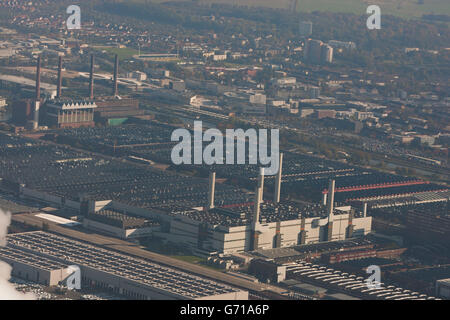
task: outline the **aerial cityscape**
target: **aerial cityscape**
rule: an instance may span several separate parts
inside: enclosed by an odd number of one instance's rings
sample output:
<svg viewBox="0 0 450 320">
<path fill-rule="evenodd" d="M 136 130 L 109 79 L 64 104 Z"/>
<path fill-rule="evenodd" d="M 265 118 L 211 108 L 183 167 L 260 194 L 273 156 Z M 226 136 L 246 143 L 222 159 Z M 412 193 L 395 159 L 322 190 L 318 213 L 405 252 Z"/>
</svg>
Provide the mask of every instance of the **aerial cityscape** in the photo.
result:
<svg viewBox="0 0 450 320">
<path fill-rule="evenodd" d="M 174 311 L 180 316 L 265 315 L 271 311 L 270 301 L 359 300 L 450 300 L 450 3 L 446 0 L 191 0 L 77 0 L 5 0 L 0 2 L 0 300 L 250 300 L 250 304 L 201 305 L 185 304 Z"/>
</svg>

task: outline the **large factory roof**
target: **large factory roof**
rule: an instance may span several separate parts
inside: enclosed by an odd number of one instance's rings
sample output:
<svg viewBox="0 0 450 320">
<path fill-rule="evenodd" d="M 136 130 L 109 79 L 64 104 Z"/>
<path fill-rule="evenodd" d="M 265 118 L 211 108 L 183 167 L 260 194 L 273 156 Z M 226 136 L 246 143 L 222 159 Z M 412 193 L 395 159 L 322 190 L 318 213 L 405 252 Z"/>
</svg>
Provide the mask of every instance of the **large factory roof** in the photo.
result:
<svg viewBox="0 0 450 320">
<path fill-rule="evenodd" d="M 46 257 L 36 254 L 30 252 L 25 249 L 8 245 L 5 247 L 0 247 L 0 259 L 11 260 L 28 265 L 38 268 L 42 270 L 50 271 L 62 269 L 67 268 L 68 266 L 54 259 Z"/>
<path fill-rule="evenodd" d="M 118 211 L 110 209 L 104 209 L 87 215 L 87 218 L 90 219 L 112 225 L 121 228 L 126 229 L 146 227 L 154 227 L 159 225 L 159 223 L 151 219 L 146 218 L 146 219 L 128 215 Z"/>
<path fill-rule="evenodd" d="M 373 300 L 439 300 L 436 298 L 408 290 L 379 282 L 376 286 L 372 287 L 368 286 L 366 279 L 324 266 L 316 265 L 300 260 L 296 261 L 285 263 L 287 273 L 289 278 L 303 281 L 307 281 L 324 287 L 328 289 L 343 291 L 355 296 Z"/>
<path fill-rule="evenodd" d="M 282 262 L 293 261 L 301 258 L 305 258 L 314 253 L 322 253 L 338 251 L 342 251 L 350 249 L 352 250 L 363 247 L 371 248 L 375 246 L 375 242 L 368 236 L 360 238 L 355 238 L 339 241 L 328 242 L 307 244 L 285 248 L 261 249 L 256 250 L 252 254 L 258 257 L 262 257 L 270 259 L 274 259 L 278 262 Z"/>
<path fill-rule="evenodd" d="M 282 189 L 286 192 L 301 194 L 306 198 L 316 201 L 320 201 L 320 193 L 326 189 L 330 179 L 336 180 L 336 191 L 335 201 L 339 203 L 347 203 L 353 199 L 383 196 L 394 196 L 401 194 L 435 191 L 443 188 L 435 184 L 429 184 L 411 177 L 406 177 L 353 166 L 340 162 L 298 153 L 285 152 L 283 162 Z M 147 160 L 171 164 L 171 152 L 173 144 L 170 139 L 174 127 L 154 122 L 149 122 L 145 124 L 136 124 L 119 127 L 107 128 L 82 128 L 64 131 L 63 135 L 85 145 L 115 146 L 115 153 L 124 156 L 132 156 Z M 184 167 L 202 172 L 215 171 L 221 177 L 237 179 L 250 185 L 256 181 L 259 170 L 258 165 L 243 164 L 239 165 L 185 165 Z M 266 176 L 266 184 L 270 189 L 275 180 L 273 176 Z M 346 190 L 344 193 L 339 190 Z"/>
<path fill-rule="evenodd" d="M 429 191 L 417 193 L 407 194 L 400 196 L 390 198 L 382 199 L 375 198 L 373 199 L 367 199 L 357 200 L 357 202 L 367 202 L 372 209 L 381 208 L 401 206 L 416 205 L 430 203 L 447 202 L 450 198 L 450 190 L 444 190 L 440 191 L 438 190 L 436 191 Z"/>
<path fill-rule="evenodd" d="M 139 283 L 140 285 L 152 287 L 165 292 L 170 295 L 180 296 L 189 299 L 196 299 L 240 291 L 239 290 L 229 286 L 210 280 L 140 259 L 118 253 L 85 243 L 74 240 L 64 237 L 40 231 L 8 235 L 7 239 L 10 244 L 17 247 L 32 251 L 38 257 L 50 257 L 64 261 L 68 263 L 91 268 L 123 278 L 127 280 Z"/>
<path fill-rule="evenodd" d="M 47 102 L 47 107 L 52 107 L 63 110 L 67 110 L 86 109 L 92 109 L 97 108 L 97 106 L 94 102 L 87 100 L 75 100 L 61 99 L 57 99 L 55 100 L 51 100 L 48 104 Z"/>
<path fill-rule="evenodd" d="M 231 227 L 248 225 L 252 220 L 254 207 L 252 203 L 220 208 L 216 208 L 206 211 L 202 211 L 191 209 L 184 210 L 180 209 L 172 213 L 176 215 L 185 216 L 196 221 L 206 222 L 215 225 L 227 226 Z M 261 204 L 260 219 L 260 223 L 266 223 L 299 219 L 304 218 L 326 217 L 328 215 L 324 206 L 315 204 L 307 205 L 286 202 L 280 203 L 266 202 Z M 337 210 L 333 213 L 336 215 L 343 213 Z"/>
<path fill-rule="evenodd" d="M 86 199 L 101 200 L 112 200 L 143 208 L 166 206 L 177 204 L 189 207 L 198 207 L 207 205 L 208 185 L 206 179 L 202 179 L 177 175 L 127 163 L 121 161 L 74 150 L 67 147 L 44 143 L 11 135 L 0 134 L 0 177 L 12 182 L 23 184 L 30 189 L 44 192 L 71 200 L 78 200 L 82 197 Z M 219 184 L 216 189 L 216 205 L 225 205 L 229 203 L 243 203 L 247 201 L 249 196 L 240 189 L 229 185 Z"/>
</svg>

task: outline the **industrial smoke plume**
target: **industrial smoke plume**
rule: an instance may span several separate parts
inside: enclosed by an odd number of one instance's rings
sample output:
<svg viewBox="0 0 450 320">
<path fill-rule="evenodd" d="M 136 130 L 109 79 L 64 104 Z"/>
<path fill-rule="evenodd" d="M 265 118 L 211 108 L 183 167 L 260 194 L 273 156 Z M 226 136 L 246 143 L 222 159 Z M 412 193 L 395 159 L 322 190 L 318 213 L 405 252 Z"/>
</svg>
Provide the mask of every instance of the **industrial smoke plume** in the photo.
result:
<svg viewBox="0 0 450 320">
<path fill-rule="evenodd" d="M 12 284 L 9 281 L 12 269 L 10 265 L 0 260 L 0 300 L 32 300 L 37 298 L 31 293 L 22 293 L 16 290 Z M 6 246 L 6 240 L 7 230 L 11 220 L 11 214 L 8 212 L 4 213 L 0 208 L 0 246 Z"/>
</svg>

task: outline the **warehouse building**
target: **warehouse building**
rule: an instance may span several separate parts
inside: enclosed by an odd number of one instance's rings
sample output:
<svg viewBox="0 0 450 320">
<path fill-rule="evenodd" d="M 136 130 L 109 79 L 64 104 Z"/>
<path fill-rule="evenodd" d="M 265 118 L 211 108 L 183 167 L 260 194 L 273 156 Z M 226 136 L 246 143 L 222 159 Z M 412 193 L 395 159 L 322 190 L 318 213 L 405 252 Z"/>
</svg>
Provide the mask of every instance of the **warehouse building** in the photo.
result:
<svg viewBox="0 0 450 320">
<path fill-rule="evenodd" d="M 12 268 L 11 276 L 20 278 L 42 284 L 48 286 L 53 286 L 57 285 L 71 274 L 68 264 L 61 263 L 58 260 L 32 253 L 22 248 L 14 246 L 8 244 L 6 247 L 0 247 L 0 260 L 9 264 Z"/>
<path fill-rule="evenodd" d="M 105 209 L 95 212 L 91 212 L 83 218 L 83 226 L 88 229 L 107 234 L 122 239 L 127 239 L 145 237 L 151 237 L 154 231 L 159 231 L 161 225 L 152 219 L 146 219 L 133 216 L 111 209 Z"/>
<path fill-rule="evenodd" d="M 77 265 L 81 271 L 81 280 L 82 286 L 96 287 L 135 299 L 150 300 L 248 300 L 248 292 L 204 278 L 144 260 L 133 257 L 50 233 L 39 231 L 7 235 L 8 247 L 26 252 L 28 257 L 31 254 L 43 261 L 50 259 L 64 264 Z"/>
</svg>

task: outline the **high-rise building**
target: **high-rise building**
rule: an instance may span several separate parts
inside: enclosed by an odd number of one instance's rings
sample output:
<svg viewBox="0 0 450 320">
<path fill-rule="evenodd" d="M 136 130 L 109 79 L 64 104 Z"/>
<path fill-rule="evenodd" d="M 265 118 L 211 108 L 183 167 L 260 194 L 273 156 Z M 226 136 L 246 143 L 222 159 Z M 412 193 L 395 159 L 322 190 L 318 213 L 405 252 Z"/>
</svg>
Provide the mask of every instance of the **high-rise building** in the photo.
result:
<svg viewBox="0 0 450 320">
<path fill-rule="evenodd" d="M 305 41 L 304 56 L 306 61 L 316 64 L 327 63 L 332 63 L 333 59 L 333 48 L 319 40 L 309 39 Z"/>
<path fill-rule="evenodd" d="M 323 42 L 319 40 L 308 39 L 307 42 L 307 50 L 305 53 L 306 55 L 306 59 L 310 62 L 318 64 L 321 62 L 322 50 Z"/>
</svg>

